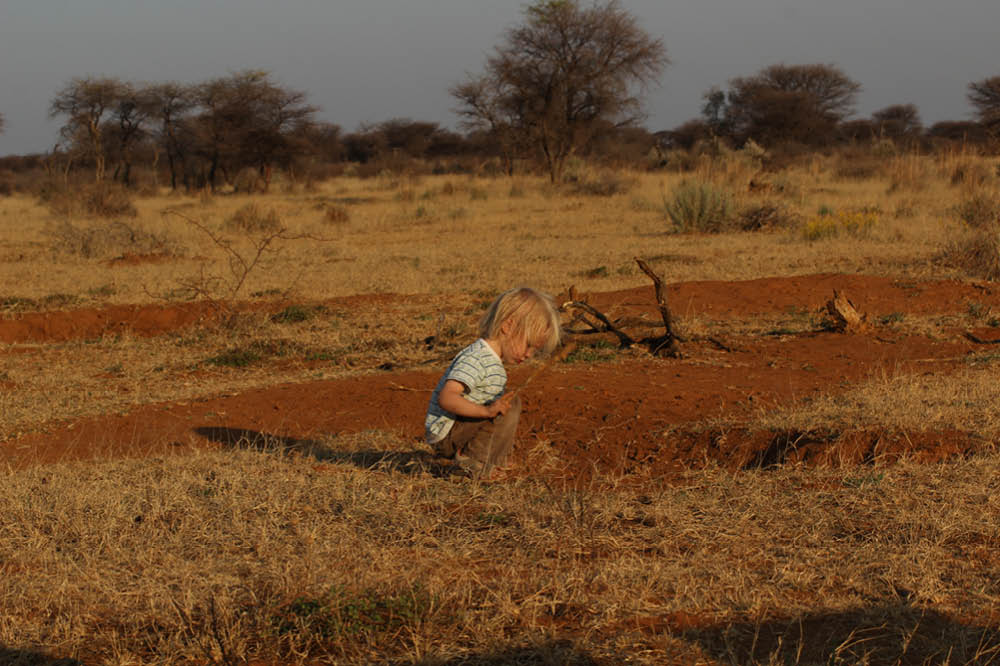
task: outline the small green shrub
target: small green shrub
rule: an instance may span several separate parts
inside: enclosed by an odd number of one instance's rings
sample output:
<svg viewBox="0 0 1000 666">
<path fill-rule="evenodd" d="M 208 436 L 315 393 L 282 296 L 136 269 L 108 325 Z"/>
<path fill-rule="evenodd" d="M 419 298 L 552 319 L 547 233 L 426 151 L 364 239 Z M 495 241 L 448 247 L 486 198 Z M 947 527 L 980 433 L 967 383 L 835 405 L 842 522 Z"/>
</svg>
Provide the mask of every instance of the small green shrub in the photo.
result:
<svg viewBox="0 0 1000 666">
<path fill-rule="evenodd" d="M 613 343 L 602 339 L 598 339 L 593 342 L 579 346 L 563 359 L 565 363 L 583 363 L 604 362 L 613 360 L 618 356 L 619 348 Z"/>
<path fill-rule="evenodd" d="M 327 309 L 323 306 L 310 306 L 294 304 L 288 306 L 279 312 L 274 314 L 269 318 L 272 323 L 285 324 L 300 323 L 314 318 L 327 312 Z"/>
<path fill-rule="evenodd" d="M 609 273 L 609 270 L 607 266 L 602 265 L 584 271 L 580 274 L 582 277 L 591 278 L 597 278 L 608 277 Z"/>
<path fill-rule="evenodd" d="M 878 320 L 881 325 L 889 325 L 903 322 L 906 316 L 901 312 L 893 312 L 888 314 L 881 316 Z"/>
<path fill-rule="evenodd" d="M 296 354 L 309 353 L 306 349 L 300 345 L 286 340 L 256 340 L 243 347 L 237 347 L 231 348 L 204 360 L 206 364 L 222 367 L 242 368 L 272 357 L 285 357 Z"/>
<path fill-rule="evenodd" d="M 258 349 L 251 348 L 232 348 L 224 351 L 214 356 L 205 359 L 205 363 L 216 366 L 240 368 L 248 366 L 263 359 L 263 356 Z"/>
<path fill-rule="evenodd" d="M 328 641 L 346 637 L 358 637 L 379 638 L 400 634 L 405 627 L 414 627 L 426 619 L 434 606 L 434 599 L 418 584 L 409 589 L 397 593 L 381 594 L 374 590 L 352 593 L 337 587 L 318 597 L 300 597 L 277 610 L 272 619 L 272 625 L 279 635 L 304 635 L 316 640 Z"/>
<path fill-rule="evenodd" d="M 723 231 L 732 223 L 733 207 L 728 193 L 707 183 L 696 183 L 685 181 L 674 190 L 672 199 L 668 201 L 664 196 L 663 210 L 665 215 L 673 224 L 675 231 L 683 233 L 692 232 L 717 233 Z"/>
</svg>

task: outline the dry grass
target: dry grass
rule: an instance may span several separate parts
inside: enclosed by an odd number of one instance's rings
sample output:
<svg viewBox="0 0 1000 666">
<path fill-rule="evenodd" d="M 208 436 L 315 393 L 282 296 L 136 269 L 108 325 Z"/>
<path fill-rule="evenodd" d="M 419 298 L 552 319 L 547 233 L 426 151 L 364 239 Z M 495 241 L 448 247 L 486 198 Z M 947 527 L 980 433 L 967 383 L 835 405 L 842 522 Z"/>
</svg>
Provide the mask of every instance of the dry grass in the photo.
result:
<svg viewBox="0 0 1000 666">
<path fill-rule="evenodd" d="M 955 429 L 974 434 L 986 441 L 1000 441 L 1000 414 L 987 406 L 1000 403 L 1000 384 L 996 379 L 1000 355 L 995 352 L 984 352 L 967 357 L 969 367 L 951 373 L 930 373 L 931 369 L 941 362 L 932 359 L 893 371 L 880 371 L 869 379 L 847 388 L 842 392 L 821 395 L 793 405 L 783 406 L 756 415 L 746 424 L 752 427 L 778 431 L 793 430 L 803 432 L 826 430 L 840 431 L 878 427 L 890 431 L 914 433 Z"/>
<path fill-rule="evenodd" d="M 244 295 L 292 291 L 298 298 L 321 299 L 353 293 L 445 293 L 500 290 L 512 283 L 528 282 L 556 292 L 573 283 L 585 290 L 605 290 L 633 286 L 643 278 L 635 272 L 632 256 L 682 253 L 694 257 L 690 263 L 660 265 L 665 280 L 738 279 L 832 271 L 921 275 L 962 272 L 930 264 L 959 226 L 958 204 L 969 196 L 942 174 L 916 189 L 892 189 L 891 177 L 846 181 L 837 178 L 831 166 L 819 162 L 808 169 L 771 176 L 766 200 L 796 222 L 771 233 L 734 232 L 708 235 L 677 235 L 663 210 L 664 198 L 692 175 L 638 173 L 619 178 L 631 184 L 597 197 L 569 188 L 560 192 L 541 180 L 437 176 L 414 179 L 340 179 L 321 185 L 316 191 L 202 198 L 171 194 L 134 200 L 138 214 L 124 225 L 137 233 L 127 238 L 109 232 L 122 220 L 55 221 L 46 206 L 17 195 L 0 200 L 0 221 L 6 241 L 0 249 L 0 278 L 13 296 L 38 300 L 54 293 L 75 295 L 82 302 L 146 303 L 202 275 L 228 275 L 230 255 L 206 239 L 204 232 L 167 211 L 178 211 L 246 251 L 250 245 L 246 230 L 230 222 L 251 205 L 271 216 L 299 240 L 276 243 L 247 281 Z M 804 241 L 799 227 L 823 209 L 847 214 L 862 209 L 880 211 L 870 233 L 863 238 L 842 235 L 813 242 Z M 695 172 L 697 180 L 731 193 L 736 210 L 754 214 L 762 199 L 746 191 L 747 168 L 742 166 Z M 67 243 L 86 233 L 103 241 L 91 243 L 86 252 L 53 254 L 52 230 L 70 223 L 77 232 Z M 151 242 L 167 249 L 173 261 L 109 265 L 108 260 L 127 254 L 142 254 Z M 946 169 L 927 158 L 921 170 Z M 45 276 L 26 283 L 22 275 Z"/>
<path fill-rule="evenodd" d="M 45 663 L 48 654 L 89 663 L 259 663 L 532 664 L 975 664 L 996 662 L 1000 645 L 996 608 L 1000 505 L 996 454 L 942 464 L 731 472 L 708 468 L 669 483 L 648 477 L 596 478 L 585 487 L 529 478 L 493 485 L 436 476 L 398 433 L 370 432 L 314 442 L 295 453 L 276 440 L 169 458 L 55 465 L 0 473 L 0 663 Z M 995 187 L 995 163 L 959 154 L 936 159 L 901 155 L 856 166 L 820 156 L 794 171 L 766 175 L 763 195 L 747 189 L 759 176 L 753 155 L 724 155 L 685 174 L 581 174 L 576 184 L 558 191 L 542 180 L 457 177 L 338 179 L 312 190 L 245 196 L 139 198 L 128 220 L 79 218 L 17 195 L 0 199 L 0 276 L 5 315 L 83 305 L 176 301 L 213 278 L 246 277 L 238 293 L 266 309 L 233 311 L 223 324 L 148 339 L 129 334 L 56 344 L 8 346 L 0 381 L 0 442 L 55 421 L 128 410 L 137 405 L 242 391 L 254 387 L 363 373 L 385 362 L 404 368 L 440 363 L 468 339 L 482 302 L 513 283 L 531 283 L 556 293 L 574 283 L 582 292 L 647 285 L 632 257 L 645 256 L 666 282 L 836 272 L 914 277 L 974 277 L 977 268 L 941 254 L 961 231 L 978 189 Z M 749 415 L 749 427 L 808 430 L 872 425 L 910 431 L 954 427 L 997 441 L 996 356 L 984 351 L 956 371 L 925 375 L 919 361 L 790 406 Z M 738 219 L 782 219 L 754 232 L 675 234 L 662 202 L 685 179 L 731 194 Z M 818 313 L 802 311 L 721 322 L 681 312 L 680 327 L 689 336 L 796 334 L 822 326 Z M 987 323 L 971 306 L 968 314 L 878 321 L 898 334 L 921 335 Z M 336 308 L 329 299 L 378 291 L 413 295 L 387 319 L 378 305 Z M 231 261 L 254 251 L 254 233 L 288 229 L 243 276 Z M 541 441 L 525 462 L 551 480 L 560 466 L 557 451 Z M 157 262 L 113 262 L 116 258 L 153 252 Z M 837 233 L 810 233 L 810 227 L 830 220 Z"/>
<path fill-rule="evenodd" d="M 470 296 L 446 300 L 433 297 L 412 297 L 393 306 L 394 317 L 386 317 L 378 304 L 344 306 L 276 305 L 265 311 L 244 313 L 230 319 L 227 326 L 205 325 L 149 338 L 127 332 L 61 343 L 11 345 L 12 353 L 5 356 L 0 396 L 0 442 L 34 430 L 51 422 L 126 411 L 138 405 L 230 393 L 273 384 L 336 378 L 366 372 L 387 363 L 400 368 L 446 363 L 471 336 L 481 298 Z M 303 322 L 282 313 L 308 312 Z M 434 335 L 435 345 L 429 349 L 423 340 Z"/>
<path fill-rule="evenodd" d="M 27 661 L 34 649 L 93 663 L 242 663 L 243 658 L 299 663 L 529 664 L 664 663 L 817 664 L 988 663 L 1000 648 L 1000 634 L 976 618 L 992 617 L 997 601 L 995 582 L 1000 505 L 993 457 L 933 466 L 730 473 L 715 469 L 698 472 L 674 486 L 601 480 L 579 490 L 527 480 L 495 486 L 437 478 L 407 463 L 406 443 L 385 432 L 317 443 L 312 459 L 259 447 L 165 459 L 52 466 L 5 474 L 0 497 L 6 509 L 0 522 L 0 646 Z"/>
</svg>

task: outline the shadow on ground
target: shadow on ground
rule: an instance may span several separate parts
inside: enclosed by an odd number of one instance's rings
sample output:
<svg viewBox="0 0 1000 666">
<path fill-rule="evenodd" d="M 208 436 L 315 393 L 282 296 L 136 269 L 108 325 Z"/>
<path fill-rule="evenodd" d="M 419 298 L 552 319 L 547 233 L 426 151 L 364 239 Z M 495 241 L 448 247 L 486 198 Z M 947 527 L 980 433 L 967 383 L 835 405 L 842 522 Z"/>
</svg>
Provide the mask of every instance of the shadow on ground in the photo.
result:
<svg viewBox="0 0 1000 666">
<path fill-rule="evenodd" d="M 68 658 L 57 658 L 34 651 L 10 648 L 0 645 L 0 665 L 7 666 L 82 666 L 82 662 Z"/>
<path fill-rule="evenodd" d="M 334 449 L 320 441 L 275 435 L 247 429 L 224 427 L 206 427 L 195 427 L 194 432 L 201 437 L 220 444 L 224 447 L 282 454 L 297 454 L 312 458 L 320 462 L 335 464 L 349 464 L 362 469 L 373 469 L 411 474 L 428 474 L 439 477 L 460 476 L 467 474 L 456 466 L 442 461 L 428 451 L 383 451 L 371 450 L 343 451 Z"/>
<path fill-rule="evenodd" d="M 682 632 L 686 640 L 699 644 L 706 653 L 724 663 L 755 664 L 889 664 L 987 664 L 1000 659 L 1000 627 L 965 624 L 934 610 L 918 608 L 901 599 L 875 606 L 844 611 L 809 614 L 796 619 L 778 619 L 711 626 Z"/>
</svg>

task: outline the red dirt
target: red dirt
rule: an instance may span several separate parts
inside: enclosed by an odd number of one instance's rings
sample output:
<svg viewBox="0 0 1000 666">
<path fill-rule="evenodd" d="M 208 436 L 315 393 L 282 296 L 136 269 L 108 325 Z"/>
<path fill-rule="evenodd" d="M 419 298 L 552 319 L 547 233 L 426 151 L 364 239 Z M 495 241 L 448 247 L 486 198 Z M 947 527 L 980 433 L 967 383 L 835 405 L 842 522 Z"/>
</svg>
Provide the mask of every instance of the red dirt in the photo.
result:
<svg viewBox="0 0 1000 666">
<path fill-rule="evenodd" d="M 930 461 L 974 450 L 984 444 L 967 432 L 894 432 L 878 429 L 820 433 L 709 431 L 695 425 L 709 417 L 736 417 L 824 393 L 882 370 L 942 373 L 958 367 L 964 354 L 985 349 L 953 330 L 946 339 L 904 335 L 879 327 L 862 335 L 821 331 L 724 339 L 728 352 L 706 340 L 685 342 L 683 361 L 628 354 L 620 362 L 559 364 L 539 376 L 522 392 L 525 402 L 513 474 L 528 474 L 528 458 L 549 449 L 557 461 L 554 474 L 568 478 L 587 478 L 594 469 L 613 474 L 639 471 L 666 476 L 713 459 L 734 466 L 764 466 L 785 461 L 856 462 L 908 454 Z M 124 416 L 111 415 L 51 426 L 44 432 L 0 443 L 0 461 L 17 466 L 91 457 L 160 455 L 194 446 L 235 444 L 271 436 L 294 448 L 317 453 L 310 440 L 337 434 L 386 429 L 413 441 L 415 458 L 427 458 L 420 440 L 425 404 L 442 368 L 429 371 L 381 372 L 346 379 L 273 386 L 205 400 L 145 405 Z M 902 282 L 873 277 L 821 275 L 734 283 L 704 282 L 672 285 L 666 295 L 679 321 L 697 314 L 711 319 L 816 310 L 839 288 L 870 318 L 892 313 L 964 313 L 972 305 L 1000 309 L 1000 290 L 956 282 Z M 150 335 L 193 323 L 205 314 L 204 305 L 167 308 L 118 307 L 99 310 L 24 315 L 20 320 L 0 322 L 0 339 L 63 340 L 70 336 L 124 327 Z M 589 302 L 614 317 L 637 317 L 656 323 L 658 316 L 651 287 L 592 295 Z M 390 317 L 393 305 L 411 297 L 374 296 Z M 351 458 L 360 465 L 389 457 L 369 450 Z M 984 326 L 975 333 L 982 339 L 1000 339 L 999 329 Z M 532 368 L 512 370 L 511 386 L 519 386 Z M 344 306 L 368 303 L 365 296 L 342 300 Z"/>
<path fill-rule="evenodd" d="M 113 305 L 102 308 L 84 308 L 67 311 L 54 311 L 19 313 L 0 321 L 0 344 L 60 342 L 81 339 L 96 339 L 104 335 L 128 332 L 143 337 L 157 336 L 198 324 L 209 322 L 217 317 L 222 303 L 214 304 L 204 301 L 170 305 Z M 331 307 L 350 308 L 362 304 L 399 302 L 408 297 L 385 295 L 336 298 L 328 302 Z M 231 306 L 234 311 L 277 310 L 282 304 L 275 302 L 238 303 Z"/>
</svg>

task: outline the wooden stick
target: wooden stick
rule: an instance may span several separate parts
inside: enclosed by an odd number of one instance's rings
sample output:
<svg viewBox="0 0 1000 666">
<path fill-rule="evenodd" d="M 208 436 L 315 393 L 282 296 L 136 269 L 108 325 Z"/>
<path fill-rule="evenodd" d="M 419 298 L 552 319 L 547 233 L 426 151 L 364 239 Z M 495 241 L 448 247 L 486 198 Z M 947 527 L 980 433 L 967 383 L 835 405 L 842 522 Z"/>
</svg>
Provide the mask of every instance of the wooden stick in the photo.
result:
<svg viewBox="0 0 1000 666">
<path fill-rule="evenodd" d="M 566 303 L 564 307 L 572 308 L 586 312 L 599 320 L 604 327 L 604 331 L 614 334 L 619 339 L 620 347 L 625 348 L 631 346 L 635 341 L 628 335 L 614 326 L 610 320 L 602 313 L 595 308 L 584 302 L 580 301 Z M 596 330 L 600 330 L 595 326 L 591 325 Z M 592 323 L 587 321 L 588 324 Z"/>
<path fill-rule="evenodd" d="M 635 257 L 638 267 L 654 282 L 655 296 L 665 329 L 665 335 L 656 345 L 651 347 L 651 352 L 655 355 L 660 353 L 661 349 L 665 349 L 668 355 L 677 358 L 681 356 L 677 343 L 680 338 L 676 335 L 672 323 L 673 319 L 663 293 L 662 279 L 650 268 L 646 262 L 639 257 Z"/>
</svg>

